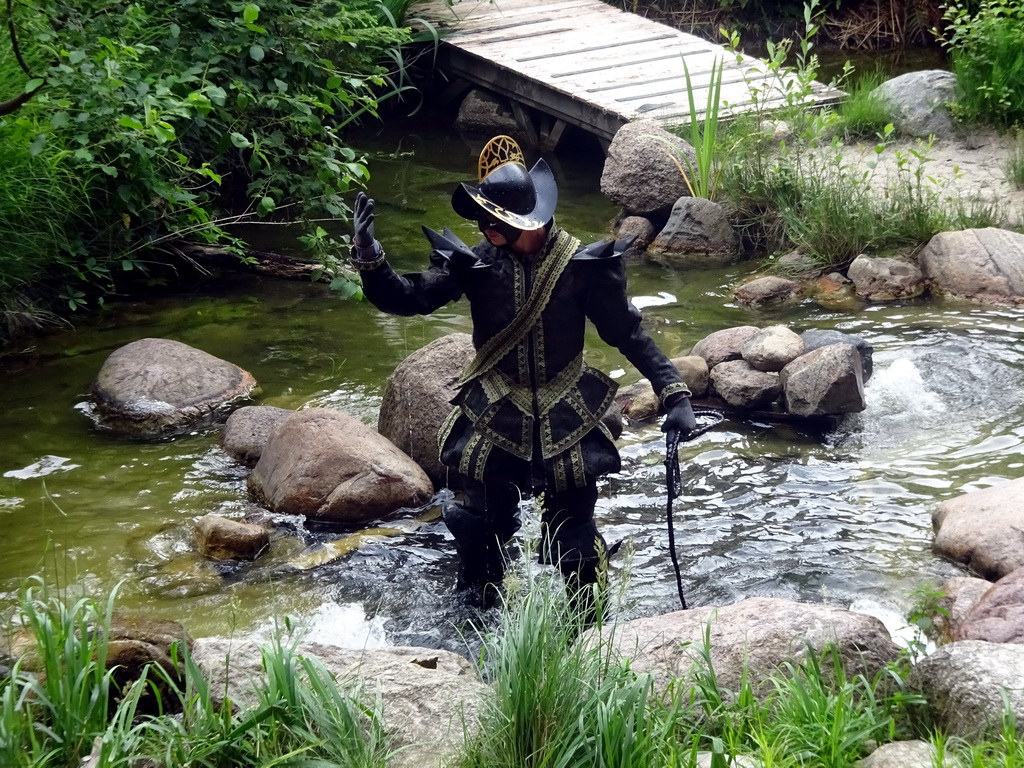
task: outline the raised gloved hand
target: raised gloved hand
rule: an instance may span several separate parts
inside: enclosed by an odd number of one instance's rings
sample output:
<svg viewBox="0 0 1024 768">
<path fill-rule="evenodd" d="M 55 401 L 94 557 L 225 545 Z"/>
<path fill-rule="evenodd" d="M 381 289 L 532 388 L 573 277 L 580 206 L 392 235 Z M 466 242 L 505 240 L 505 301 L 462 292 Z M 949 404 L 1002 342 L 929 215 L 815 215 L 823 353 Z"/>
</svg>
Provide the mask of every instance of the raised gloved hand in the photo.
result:
<svg viewBox="0 0 1024 768">
<path fill-rule="evenodd" d="M 379 254 L 379 247 L 375 240 L 374 217 L 374 201 L 361 191 L 356 196 L 353 214 L 353 225 L 354 229 L 353 242 L 353 255 L 360 259 L 372 259 Z"/>
<path fill-rule="evenodd" d="M 675 434 L 684 442 L 696 428 L 696 419 L 689 398 L 684 396 L 680 398 L 669 408 L 668 413 L 661 427 L 662 431 L 666 433 L 667 441 L 671 443 Z"/>
</svg>

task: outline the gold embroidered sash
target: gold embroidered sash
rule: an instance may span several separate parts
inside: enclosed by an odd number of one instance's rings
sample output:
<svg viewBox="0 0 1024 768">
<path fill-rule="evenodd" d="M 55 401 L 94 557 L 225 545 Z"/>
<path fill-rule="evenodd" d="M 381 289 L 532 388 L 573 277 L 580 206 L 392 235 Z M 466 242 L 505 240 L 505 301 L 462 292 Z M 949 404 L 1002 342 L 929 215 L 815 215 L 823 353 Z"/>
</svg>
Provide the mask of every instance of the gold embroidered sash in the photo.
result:
<svg viewBox="0 0 1024 768">
<path fill-rule="evenodd" d="M 581 241 L 562 230 L 558 234 L 549 254 L 540 264 L 533 289 L 520 310 L 507 326 L 482 345 L 460 381 L 460 387 L 486 373 L 520 342 L 536 323 L 549 301 L 558 278 L 572 257 L 580 247 Z"/>
</svg>

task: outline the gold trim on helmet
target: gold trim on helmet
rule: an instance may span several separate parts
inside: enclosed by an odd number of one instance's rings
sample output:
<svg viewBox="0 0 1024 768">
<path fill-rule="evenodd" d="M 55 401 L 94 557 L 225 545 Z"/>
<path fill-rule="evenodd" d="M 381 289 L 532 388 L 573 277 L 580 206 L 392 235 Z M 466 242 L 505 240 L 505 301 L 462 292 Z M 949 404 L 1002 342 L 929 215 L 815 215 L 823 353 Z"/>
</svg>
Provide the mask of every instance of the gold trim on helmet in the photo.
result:
<svg viewBox="0 0 1024 768">
<path fill-rule="evenodd" d="M 526 167 L 525 157 L 515 139 L 506 135 L 500 135 L 490 139 L 481 151 L 478 160 L 478 183 L 482 183 L 486 177 L 499 168 L 507 164 L 517 164 Z"/>
</svg>

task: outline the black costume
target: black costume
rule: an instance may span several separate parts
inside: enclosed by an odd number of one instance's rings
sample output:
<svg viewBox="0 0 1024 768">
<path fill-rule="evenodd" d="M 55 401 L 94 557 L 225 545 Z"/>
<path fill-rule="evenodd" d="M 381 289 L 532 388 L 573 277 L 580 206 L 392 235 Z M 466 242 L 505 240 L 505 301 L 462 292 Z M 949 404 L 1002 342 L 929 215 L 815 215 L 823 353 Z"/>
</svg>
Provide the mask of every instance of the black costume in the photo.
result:
<svg viewBox="0 0 1024 768">
<path fill-rule="evenodd" d="M 622 251 L 629 243 L 598 243 L 585 247 L 549 219 L 546 226 L 546 240 L 540 252 L 527 258 L 484 240 L 470 250 L 450 232 L 425 231 L 434 248 L 426 271 L 398 276 L 382 257 L 359 263 L 365 296 L 380 310 L 397 315 L 427 314 L 464 295 L 470 302 L 476 358 L 464 374 L 454 408 L 438 434 L 441 461 L 467 479 L 464 504 L 448 504 L 443 511 L 463 561 L 460 586 L 500 582 L 503 570 L 500 547 L 518 528 L 516 513 L 520 494 L 544 489 L 544 539 L 541 555 L 579 585 L 595 582 L 604 546 L 593 520 L 597 476 L 620 470 L 619 454 L 601 418 L 612 403 L 617 384 L 583 361 L 585 323 L 590 318 L 603 341 L 619 349 L 653 385 L 660 399 L 690 395 L 677 370 L 643 329 L 639 311 L 628 301 Z"/>
</svg>

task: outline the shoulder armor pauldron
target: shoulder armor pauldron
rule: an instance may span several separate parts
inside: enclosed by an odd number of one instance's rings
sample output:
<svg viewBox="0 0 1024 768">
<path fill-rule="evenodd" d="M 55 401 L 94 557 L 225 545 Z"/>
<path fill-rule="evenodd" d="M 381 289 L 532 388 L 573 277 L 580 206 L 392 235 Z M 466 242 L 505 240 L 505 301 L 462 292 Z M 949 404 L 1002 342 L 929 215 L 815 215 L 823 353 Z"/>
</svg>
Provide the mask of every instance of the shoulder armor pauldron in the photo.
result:
<svg viewBox="0 0 1024 768">
<path fill-rule="evenodd" d="M 572 260 L 593 260 L 620 257 L 634 242 L 636 235 L 632 235 L 615 241 L 603 240 L 582 247 L 573 255 Z"/>
</svg>

